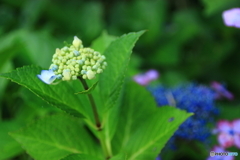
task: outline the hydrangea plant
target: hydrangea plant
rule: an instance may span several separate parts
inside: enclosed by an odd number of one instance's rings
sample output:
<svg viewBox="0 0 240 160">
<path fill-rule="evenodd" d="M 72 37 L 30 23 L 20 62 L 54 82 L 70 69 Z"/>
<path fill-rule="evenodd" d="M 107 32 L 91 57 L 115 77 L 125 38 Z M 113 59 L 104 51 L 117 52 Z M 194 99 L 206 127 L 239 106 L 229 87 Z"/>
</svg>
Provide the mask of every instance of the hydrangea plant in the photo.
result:
<svg viewBox="0 0 240 160">
<path fill-rule="evenodd" d="M 38 160 L 71 160 L 75 159 L 80 160 L 134 160 L 141 159 L 146 160 L 155 159 L 168 140 L 182 123 L 193 114 L 173 107 L 167 106 L 159 108 L 150 94 L 145 88 L 134 83 L 132 80 L 126 79 L 125 74 L 134 45 L 144 31 L 126 34 L 118 38 L 104 34 L 94 41 L 91 48 L 84 48 L 81 40 L 75 36 L 71 45 L 67 45 L 57 50 L 53 55 L 52 63 L 48 69 L 35 66 L 25 66 L 7 73 L 0 74 L 0 76 L 11 80 L 28 89 L 45 101 L 61 110 L 60 111 L 33 122 L 17 131 L 10 132 L 10 135 L 21 144 L 21 145 L 32 158 Z M 79 94 L 74 94 L 78 91 Z"/>
</svg>

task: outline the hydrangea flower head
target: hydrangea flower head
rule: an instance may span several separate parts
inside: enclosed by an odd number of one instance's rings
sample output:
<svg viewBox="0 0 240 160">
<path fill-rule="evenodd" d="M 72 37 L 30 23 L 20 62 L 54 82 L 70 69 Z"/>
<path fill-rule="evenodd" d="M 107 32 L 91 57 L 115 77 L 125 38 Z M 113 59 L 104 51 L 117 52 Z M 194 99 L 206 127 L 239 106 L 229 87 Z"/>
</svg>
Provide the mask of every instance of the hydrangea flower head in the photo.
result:
<svg viewBox="0 0 240 160">
<path fill-rule="evenodd" d="M 156 70 L 150 69 L 152 70 L 149 70 L 143 74 L 140 74 L 133 77 L 134 81 L 141 85 L 146 86 L 144 85 L 148 85 L 151 81 L 158 79 L 159 75 L 159 74 Z"/>
<path fill-rule="evenodd" d="M 225 148 L 230 147 L 235 145 L 236 147 L 240 148 L 240 119 L 237 119 L 231 122 L 224 120 L 219 121 L 217 124 L 216 133 L 218 133 L 218 140 L 220 145 Z"/>
<path fill-rule="evenodd" d="M 172 139 L 180 138 L 190 140 L 196 140 L 200 141 L 205 142 L 210 135 L 210 128 L 207 127 L 207 123 L 213 122 L 214 118 L 213 116 L 218 114 L 218 110 L 215 105 L 215 96 L 214 91 L 207 87 L 202 85 L 192 84 L 187 84 L 185 85 L 181 85 L 172 88 L 168 88 L 163 86 L 149 87 L 149 89 L 156 101 L 159 106 L 169 105 L 175 107 L 186 110 L 186 111 L 195 113 L 194 115 L 188 118 L 179 128 L 175 133 Z"/>
<path fill-rule="evenodd" d="M 83 78 L 84 79 L 91 79 L 95 78 L 96 74 L 103 72 L 103 71 L 107 65 L 105 61 L 105 56 L 100 54 L 100 53 L 90 48 L 84 48 L 81 40 L 76 36 L 75 36 L 73 41 L 71 45 L 69 46 L 65 46 L 61 49 L 57 48 L 54 55 L 53 54 L 52 64 L 51 64 L 49 69 L 49 73 L 53 73 L 50 75 L 55 75 L 56 78 L 53 81 L 53 78 L 45 76 L 38 76 L 42 81 L 48 84 L 50 84 L 57 78 L 64 81 L 75 80 L 79 77 Z"/>
<path fill-rule="evenodd" d="M 222 16 L 225 24 L 227 26 L 233 27 L 240 28 L 240 8 L 233 8 L 228 10 L 227 10 L 223 12 Z"/>
</svg>

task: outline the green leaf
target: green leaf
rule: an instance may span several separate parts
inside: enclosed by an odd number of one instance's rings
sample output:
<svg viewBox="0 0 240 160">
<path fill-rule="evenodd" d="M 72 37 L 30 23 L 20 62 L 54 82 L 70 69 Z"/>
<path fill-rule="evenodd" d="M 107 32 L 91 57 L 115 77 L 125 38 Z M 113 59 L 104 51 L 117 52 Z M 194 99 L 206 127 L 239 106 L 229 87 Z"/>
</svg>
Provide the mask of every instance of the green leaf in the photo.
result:
<svg viewBox="0 0 240 160">
<path fill-rule="evenodd" d="M 86 113 L 88 108 L 87 109 L 88 106 L 83 105 L 83 102 L 76 96 L 74 96 L 75 91 L 67 82 L 63 82 L 57 85 L 47 85 L 37 78 L 37 74 L 38 75 L 42 69 L 40 67 L 32 66 L 28 66 L 20 68 L 16 70 L 6 73 L 0 74 L 0 77 L 3 77 L 12 80 L 12 81 L 21 85 L 27 88 L 37 95 L 38 96 L 49 103 L 71 114 L 79 117 L 84 116 L 89 117 L 89 114 Z"/>
<path fill-rule="evenodd" d="M 136 33 L 131 33 L 124 35 L 112 42 L 106 50 L 105 49 L 104 55 L 106 56 L 106 60 L 108 65 L 104 71 L 100 76 L 99 82 L 100 92 L 101 95 L 105 104 L 106 109 L 110 109 L 108 108 L 113 106 L 118 97 L 123 81 L 125 76 L 125 72 L 127 68 L 132 51 L 134 45 L 138 39 L 144 32 L 145 31 L 141 31 Z"/>
<path fill-rule="evenodd" d="M 0 136 L 0 160 L 5 160 L 15 156 L 22 152 L 23 150 L 19 144 L 13 138 L 8 135 L 8 132 L 18 129 L 21 125 L 18 122 L 14 121 L 3 121 L 5 122 L 0 122 L 0 129 L 1 127 Z"/>
<path fill-rule="evenodd" d="M 26 88 L 22 87 L 19 91 L 18 96 L 25 102 L 18 107 L 21 107 L 17 113 L 16 117 L 15 115 L 16 120 L 27 123 L 33 120 L 37 117 L 38 118 L 42 118 L 47 115 L 55 113 L 61 113 L 65 112 L 56 107 L 49 104 L 45 101 L 44 101 L 34 94 L 29 90 Z"/>
<path fill-rule="evenodd" d="M 138 160 L 152 159 L 156 158 L 159 153 L 166 143 L 178 128 L 180 124 L 184 122 L 191 114 L 173 107 L 157 107 L 155 102 L 153 98 L 150 94 L 145 88 L 134 83 L 128 83 L 126 86 L 126 91 L 123 98 L 123 103 L 121 106 L 121 110 L 119 122 L 117 130 L 122 132 L 116 132 L 116 133 L 113 139 L 113 147 L 116 154 L 119 150 L 127 156 L 127 160 L 133 160 L 140 159 Z M 171 121 L 169 120 L 174 119 Z"/>
<path fill-rule="evenodd" d="M 116 123 L 118 122 L 119 107 L 119 103 L 115 103 L 120 101 L 121 88 L 125 77 L 125 74 L 134 45 L 138 39 L 145 31 L 139 31 L 141 32 L 127 34 L 120 37 L 111 43 L 104 53 L 108 65 L 104 71 L 100 76 L 99 81 L 99 93 L 101 97 L 103 104 L 103 108 L 99 109 L 101 111 L 100 114 L 103 119 L 102 120 L 104 129 L 103 130 L 105 143 L 110 151 L 111 145 L 111 140 L 115 132 L 116 127 Z"/>
<path fill-rule="evenodd" d="M 104 160 L 102 159 L 98 158 L 91 155 L 81 154 L 74 154 L 70 155 L 60 160 Z"/>
<path fill-rule="evenodd" d="M 99 82 L 95 82 L 89 89 L 79 92 L 75 93 L 76 94 L 89 94 L 94 90 L 98 83 Z"/>
<path fill-rule="evenodd" d="M 70 154 L 78 153 L 85 154 L 89 154 L 97 157 L 101 157 L 101 149 L 84 128 L 78 118 L 73 117 L 65 115 L 56 115 L 50 116 L 39 120 L 25 128 L 24 128 L 19 131 L 9 134 L 18 141 L 34 159 L 39 160 L 58 160 Z"/>
<path fill-rule="evenodd" d="M 106 31 L 102 32 L 102 35 L 100 36 L 95 40 L 93 42 L 91 46 L 91 48 L 92 48 L 97 51 L 101 53 L 105 53 L 104 52 L 108 46 L 109 46 L 111 42 L 115 40 L 117 38 L 114 36 L 108 35 Z"/>
</svg>

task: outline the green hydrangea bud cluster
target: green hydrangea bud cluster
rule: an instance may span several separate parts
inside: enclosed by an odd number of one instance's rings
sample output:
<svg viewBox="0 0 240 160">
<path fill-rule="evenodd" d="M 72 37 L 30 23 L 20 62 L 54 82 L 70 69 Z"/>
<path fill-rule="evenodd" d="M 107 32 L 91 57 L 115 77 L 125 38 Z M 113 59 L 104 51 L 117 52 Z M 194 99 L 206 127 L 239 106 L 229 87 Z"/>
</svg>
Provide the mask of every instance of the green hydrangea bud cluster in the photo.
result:
<svg viewBox="0 0 240 160">
<path fill-rule="evenodd" d="M 95 75 L 100 73 L 104 70 L 107 65 L 105 61 L 105 56 L 100 54 L 100 53 L 90 48 L 84 48 L 82 44 L 82 41 L 76 36 L 75 36 L 71 46 L 67 47 L 68 46 L 64 46 L 62 49 L 57 48 L 52 60 L 53 63 L 51 64 L 50 69 L 54 71 L 54 72 L 57 76 L 57 78 L 63 80 L 63 81 L 76 80 L 78 76 L 84 79 L 92 79 L 96 76 Z"/>
</svg>

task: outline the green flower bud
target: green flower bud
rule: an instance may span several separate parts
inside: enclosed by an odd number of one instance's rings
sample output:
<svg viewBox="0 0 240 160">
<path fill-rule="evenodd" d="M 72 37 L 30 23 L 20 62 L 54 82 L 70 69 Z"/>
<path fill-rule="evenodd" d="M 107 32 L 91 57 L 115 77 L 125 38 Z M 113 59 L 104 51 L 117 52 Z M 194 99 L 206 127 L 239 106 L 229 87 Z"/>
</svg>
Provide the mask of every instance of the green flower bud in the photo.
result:
<svg viewBox="0 0 240 160">
<path fill-rule="evenodd" d="M 78 49 L 82 43 L 82 41 L 76 36 L 74 36 L 74 39 L 72 43 L 74 47 Z"/>
<path fill-rule="evenodd" d="M 89 65 L 90 63 L 87 59 L 85 62 L 85 65 Z"/>
<path fill-rule="evenodd" d="M 82 41 L 78 38 L 75 36 L 71 46 L 65 46 L 61 49 L 57 48 L 53 56 L 52 62 L 53 62 L 50 67 L 50 68 L 54 73 L 57 77 L 56 79 L 61 79 L 65 81 L 74 80 L 78 79 L 77 78 L 77 77 L 81 77 L 84 79 L 92 79 L 98 74 L 104 71 L 102 70 L 108 65 L 105 61 L 105 56 L 100 54 L 100 53 L 90 48 L 83 48 Z"/>
<path fill-rule="evenodd" d="M 99 68 L 97 71 L 97 73 L 102 73 L 103 70 Z"/>
<path fill-rule="evenodd" d="M 86 74 L 88 79 L 93 79 L 95 77 L 95 73 L 91 70 L 88 70 Z"/>
<path fill-rule="evenodd" d="M 63 70 L 63 80 L 66 80 L 67 81 L 71 79 L 71 73 L 69 72 L 72 72 L 68 69 L 64 69 L 66 70 Z"/>
<path fill-rule="evenodd" d="M 81 70 L 79 68 L 75 68 L 75 71 L 78 72 Z"/>
<path fill-rule="evenodd" d="M 77 79 L 77 76 L 72 76 L 72 79 L 75 80 Z"/>
<path fill-rule="evenodd" d="M 89 66 L 88 65 L 87 70 L 91 70 L 91 67 Z"/>
</svg>

